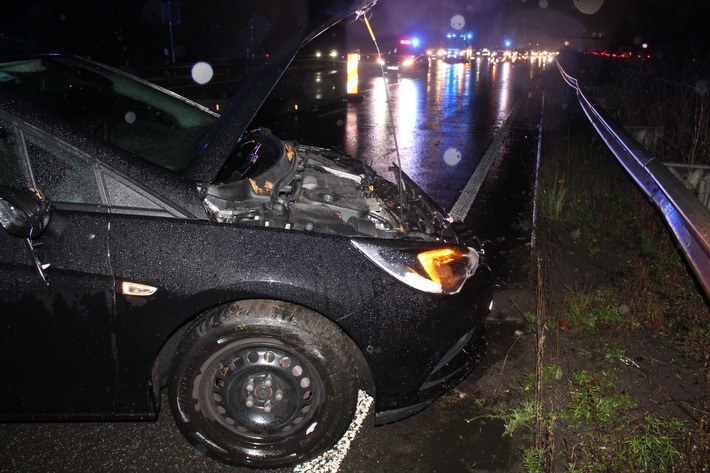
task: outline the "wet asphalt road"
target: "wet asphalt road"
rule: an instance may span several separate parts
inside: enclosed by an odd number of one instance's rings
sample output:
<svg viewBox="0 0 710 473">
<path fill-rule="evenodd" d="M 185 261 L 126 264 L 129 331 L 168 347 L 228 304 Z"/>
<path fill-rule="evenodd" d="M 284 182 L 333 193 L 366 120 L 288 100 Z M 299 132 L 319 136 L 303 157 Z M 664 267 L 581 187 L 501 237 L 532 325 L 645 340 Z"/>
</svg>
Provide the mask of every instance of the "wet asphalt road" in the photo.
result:
<svg viewBox="0 0 710 473">
<path fill-rule="evenodd" d="M 527 64 L 439 64 L 431 67 L 427 75 L 410 78 L 389 78 L 387 83 L 403 169 L 449 211 L 491 145 L 493 139 L 516 102 L 519 106 L 511 124 L 509 137 L 494 152 L 493 160 L 466 220 L 474 225 L 483 240 L 498 282 L 498 301 L 509 297 L 507 290 L 528 278 L 531 206 L 538 121 L 542 99 L 538 88 L 545 69 Z M 314 470 L 358 473 L 378 471 L 429 472 L 508 471 L 517 455 L 512 452 L 501 423 L 482 418 L 478 405 L 479 385 L 491 374 L 491 367 L 509 355 L 507 348 L 515 343 L 511 335 L 522 323 L 516 309 L 501 303 L 489 323 L 489 352 L 481 364 L 460 386 L 417 415 L 395 424 L 373 427 L 371 411 L 366 415 L 363 425 L 339 464 Z M 0 424 L 0 472 L 78 472 L 93 471 L 230 472 L 253 471 L 222 465 L 198 453 L 184 440 L 173 424 L 166 399 L 157 422 L 83 423 L 32 423 Z M 270 126 L 279 135 L 310 144 L 328 146 L 333 144 L 350 154 L 366 157 L 375 168 L 384 173 L 397 158 L 388 124 L 384 81 L 366 71 L 361 81 L 362 103 L 316 102 L 299 114 L 283 113 Z M 309 89 L 293 95 L 306 98 L 320 88 L 328 89 L 327 80 L 337 81 L 338 73 L 326 80 L 298 81 Z"/>
</svg>

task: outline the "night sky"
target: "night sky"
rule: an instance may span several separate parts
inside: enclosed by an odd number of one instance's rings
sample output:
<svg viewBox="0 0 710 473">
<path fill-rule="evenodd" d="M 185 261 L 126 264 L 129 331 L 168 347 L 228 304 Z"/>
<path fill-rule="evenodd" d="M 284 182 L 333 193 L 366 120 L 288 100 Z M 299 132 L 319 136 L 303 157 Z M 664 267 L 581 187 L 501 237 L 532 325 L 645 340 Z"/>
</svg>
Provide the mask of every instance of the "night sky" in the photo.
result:
<svg viewBox="0 0 710 473">
<path fill-rule="evenodd" d="M 708 41 L 704 10 L 699 1 L 641 0 L 439 0 L 435 1 L 409 0 L 380 0 L 372 11 L 370 20 L 379 42 L 400 36 L 419 35 L 429 46 L 439 42 L 447 32 L 455 31 L 452 23 L 462 31 L 474 33 L 474 47 L 500 48 L 504 39 L 510 39 L 515 47 L 559 48 L 566 41 L 595 38 L 600 45 L 613 48 L 638 46 L 647 42 L 657 55 L 695 57 L 707 61 Z M 0 18 L 0 34 L 32 44 L 38 44 L 41 49 L 76 53 L 115 65 L 161 64 L 170 61 L 170 28 L 162 23 L 161 0 L 4 0 L 3 14 Z M 233 21 L 240 16 L 240 6 L 245 0 L 182 0 L 180 4 L 180 23 L 172 28 L 174 51 L 178 63 L 199 60 L 228 61 L 238 54 L 231 34 Z M 372 49 L 372 44 L 363 21 L 345 23 L 319 40 L 344 41 L 347 49 Z M 594 14 L 583 14 L 577 6 L 585 4 L 601 6 Z M 19 49 L 16 42 L 12 44 L 7 50 Z"/>
</svg>

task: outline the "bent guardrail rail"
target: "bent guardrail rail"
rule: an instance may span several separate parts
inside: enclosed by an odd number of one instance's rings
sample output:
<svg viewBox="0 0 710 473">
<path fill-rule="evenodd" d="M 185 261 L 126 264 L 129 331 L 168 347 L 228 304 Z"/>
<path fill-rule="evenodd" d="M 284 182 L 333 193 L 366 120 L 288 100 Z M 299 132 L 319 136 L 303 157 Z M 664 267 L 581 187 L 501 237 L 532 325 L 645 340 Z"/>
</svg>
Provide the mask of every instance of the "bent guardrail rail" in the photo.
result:
<svg viewBox="0 0 710 473">
<path fill-rule="evenodd" d="M 648 155 L 647 151 L 622 127 L 615 122 L 601 107 L 597 107 L 587 96 L 577 80 L 565 71 L 558 60 L 557 65 L 564 80 L 577 91 L 578 100 L 589 120 L 617 159 L 647 196 L 658 207 L 675 236 L 706 295 L 710 298 L 710 213 L 684 184 L 670 172 L 662 162 Z"/>
</svg>

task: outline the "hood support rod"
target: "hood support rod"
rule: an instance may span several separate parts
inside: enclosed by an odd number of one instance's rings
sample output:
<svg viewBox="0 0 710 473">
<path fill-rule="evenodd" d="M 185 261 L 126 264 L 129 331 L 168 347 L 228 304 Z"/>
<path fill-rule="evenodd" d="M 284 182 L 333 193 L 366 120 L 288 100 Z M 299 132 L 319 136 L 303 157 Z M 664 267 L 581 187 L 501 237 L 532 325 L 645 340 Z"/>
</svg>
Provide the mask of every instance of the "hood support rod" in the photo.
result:
<svg viewBox="0 0 710 473">
<path fill-rule="evenodd" d="M 402 173 L 402 169 L 395 125 L 391 103 L 391 99 L 382 62 L 382 56 L 376 39 L 367 17 L 364 14 L 363 18 L 375 46 L 378 56 L 386 97 L 389 119 L 392 130 L 392 134 L 394 142 L 397 164 L 397 185 L 399 193 L 400 205 L 400 222 L 404 227 L 404 217 L 405 207 L 407 206 L 406 195 L 404 191 L 404 187 Z"/>
</svg>

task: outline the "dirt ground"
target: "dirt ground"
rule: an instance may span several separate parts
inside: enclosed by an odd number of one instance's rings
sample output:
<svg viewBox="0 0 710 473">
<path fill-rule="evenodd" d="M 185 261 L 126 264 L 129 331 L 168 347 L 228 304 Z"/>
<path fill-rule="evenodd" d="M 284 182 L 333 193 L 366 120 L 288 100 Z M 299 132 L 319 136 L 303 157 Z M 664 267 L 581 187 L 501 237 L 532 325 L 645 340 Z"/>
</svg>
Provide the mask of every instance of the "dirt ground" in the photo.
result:
<svg viewBox="0 0 710 473">
<path fill-rule="evenodd" d="M 488 334 L 492 342 L 486 361 L 454 391 L 469 398 L 485 400 L 483 411 L 507 423 L 514 423 L 516 419 L 506 416 L 528 400 L 537 399 L 540 405 L 539 420 L 526 422 L 510 436 L 503 434 L 502 439 L 513 444 L 508 451 L 519 459 L 510 462 L 505 471 L 710 471 L 709 429 L 710 411 L 709 362 L 691 357 L 679 350 L 672 336 L 642 327 L 610 326 L 595 331 L 581 330 L 569 324 L 565 318 L 565 296 L 571 288 L 582 288 L 593 293 L 595 287 L 609 283 L 620 271 L 625 261 L 623 248 L 606 247 L 604 257 L 590 258 L 570 235 L 562 233 L 557 241 L 544 243 L 548 261 L 539 261 L 538 274 L 543 287 L 538 287 L 535 278 L 500 288 L 496 298 L 496 308 L 489 319 Z M 650 416 L 659 419 L 678 419 L 688 427 L 687 438 L 676 440 L 682 456 L 677 465 L 659 470 L 653 467 L 643 470 L 630 463 L 622 469 L 613 455 L 623 456 L 628 439 L 647 432 L 648 428 L 644 422 Z M 611 410 L 612 419 L 604 418 L 605 413 L 591 405 L 586 423 L 566 417 L 575 394 L 581 393 L 592 401 L 601 402 L 612 395 L 622 395 L 633 401 Z M 545 454 L 539 463 L 542 469 L 524 463 L 524 451 L 537 447 Z M 537 320 L 530 314 L 548 313 L 547 321 Z M 555 376 L 546 376 L 550 366 L 560 369 Z M 584 381 L 575 381 L 575 374 L 588 374 Z M 593 458 L 607 452 L 608 458 Z M 600 468 L 588 469 L 593 463 Z"/>
<path fill-rule="evenodd" d="M 605 223 L 592 239 L 570 221 L 537 218 L 529 280 L 501 286 L 496 302 L 498 306 L 488 322 L 491 337 L 508 341 L 489 348 L 499 351 L 493 363 L 458 387 L 463 393 L 486 400 L 485 407 L 493 418 L 504 420 L 513 442 L 512 453 L 520 458 L 508 471 L 710 471 L 710 363 L 708 338 L 691 344 L 688 338 L 706 332 L 710 311 L 708 302 L 668 237 L 660 216 L 642 197 L 635 196 L 638 212 L 619 217 L 607 216 L 609 187 L 629 186 L 621 191 L 631 195 L 636 191 L 620 169 L 600 169 L 617 166 L 599 143 L 590 147 L 608 163 L 591 165 L 584 156 L 569 156 L 572 145 L 567 144 L 566 161 L 577 159 L 587 182 L 595 182 L 575 204 L 590 206 Z M 659 243 L 673 261 L 667 275 L 659 278 L 654 260 L 640 250 L 630 225 L 625 232 L 625 219 L 643 224 L 652 233 L 657 232 Z M 564 166 L 553 158 L 542 156 L 540 173 L 559 173 Z M 571 125 L 584 128 L 584 117 L 566 118 Z M 621 231 L 604 231 L 604 225 L 623 227 Z M 515 334 L 500 334 L 498 329 L 510 331 L 512 320 Z M 593 143 L 595 134 L 590 130 L 586 139 Z M 603 317 L 592 322 L 584 317 Z"/>
</svg>

